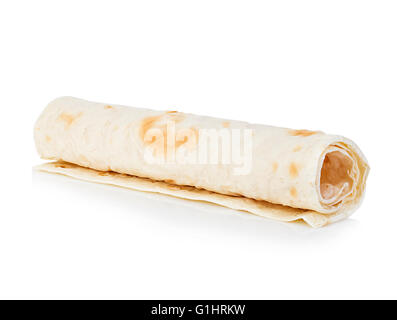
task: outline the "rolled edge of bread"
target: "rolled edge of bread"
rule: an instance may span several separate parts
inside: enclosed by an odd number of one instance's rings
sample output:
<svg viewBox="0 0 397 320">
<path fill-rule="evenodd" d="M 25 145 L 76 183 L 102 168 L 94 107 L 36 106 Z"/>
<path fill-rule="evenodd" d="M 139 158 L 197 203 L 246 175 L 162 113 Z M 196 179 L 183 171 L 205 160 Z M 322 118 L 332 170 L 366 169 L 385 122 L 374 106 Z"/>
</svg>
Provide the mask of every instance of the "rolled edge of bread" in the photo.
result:
<svg viewBox="0 0 397 320">
<path fill-rule="evenodd" d="M 369 168 L 367 160 L 360 150 L 357 145 L 350 140 L 340 136 L 336 141 L 329 145 L 324 151 L 319 160 L 319 166 L 316 186 L 317 186 L 318 195 L 320 202 L 324 209 L 323 213 L 331 213 L 340 210 L 347 210 L 351 211 L 358 207 L 362 201 L 365 191 L 366 180 L 369 172 Z"/>
</svg>

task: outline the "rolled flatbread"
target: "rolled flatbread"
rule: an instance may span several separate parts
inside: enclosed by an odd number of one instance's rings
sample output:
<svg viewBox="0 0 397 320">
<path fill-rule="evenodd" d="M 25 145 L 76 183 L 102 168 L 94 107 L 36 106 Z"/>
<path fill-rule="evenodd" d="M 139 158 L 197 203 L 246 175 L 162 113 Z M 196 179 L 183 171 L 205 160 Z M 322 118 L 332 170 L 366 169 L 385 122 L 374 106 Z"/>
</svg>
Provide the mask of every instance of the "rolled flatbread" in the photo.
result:
<svg viewBox="0 0 397 320">
<path fill-rule="evenodd" d="M 349 216 L 360 204 L 363 198 L 369 166 L 360 149 L 349 139 L 316 131 L 296 130 L 188 114 L 171 110 L 159 111 L 108 104 L 91 102 L 71 97 L 62 97 L 51 102 L 37 120 L 34 130 L 35 143 L 40 157 L 56 161 L 37 166 L 38 170 L 62 174 L 89 181 L 115 185 L 150 192 L 156 192 L 193 200 L 207 201 L 235 209 L 282 221 L 293 221 L 302 220 L 314 227 L 319 227 Z"/>
</svg>

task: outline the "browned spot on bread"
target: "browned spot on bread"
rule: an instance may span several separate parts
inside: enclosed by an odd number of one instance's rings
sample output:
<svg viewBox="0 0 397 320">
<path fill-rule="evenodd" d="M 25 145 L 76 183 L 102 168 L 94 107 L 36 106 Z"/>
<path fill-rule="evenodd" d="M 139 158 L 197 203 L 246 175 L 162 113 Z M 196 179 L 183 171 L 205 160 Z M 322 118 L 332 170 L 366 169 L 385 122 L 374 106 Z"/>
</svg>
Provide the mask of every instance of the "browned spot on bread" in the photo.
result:
<svg viewBox="0 0 397 320">
<path fill-rule="evenodd" d="M 73 123 L 77 118 L 81 117 L 83 113 L 81 112 L 76 115 L 71 114 L 63 112 L 58 118 L 60 120 L 64 122 L 65 122 L 65 128 L 68 129 Z"/>
<path fill-rule="evenodd" d="M 302 146 L 298 146 L 300 145 L 296 146 L 293 150 L 293 152 L 297 152 L 301 150 L 302 148 Z"/>
<path fill-rule="evenodd" d="M 158 116 L 148 117 L 142 120 L 140 127 L 140 135 L 142 142 L 146 145 L 153 145 L 154 149 L 154 155 L 160 157 L 166 153 L 167 143 L 167 129 L 165 124 L 158 124 L 163 118 L 162 114 Z"/>
<path fill-rule="evenodd" d="M 143 141 L 144 141 L 145 133 L 146 135 L 147 131 L 154 127 L 156 122 L 160 120 L 163 117 L 161 116 L 150 116 L 152 117 L 147 117 L 142 120 L 140 126 L 140 136 L 142 140 Z"/>
<path fill-rule="evenodd" d="M 173 121 L 177 123 L 182 121 L 185 117 L 185 115 L 184 114 L 177 111 L 170 111 L 166 112 L 166 114 L 167 118 L 165 119 L 168 120 Z"/>
<path fill-rule="evenodd" d="M 188 136 L 184 136 L 183 139 L 184 140 L 176 140 L 175 144 L 175 148 L 179 148 L 179 147 L 187 142 L 188 142 Z"/>
<path fill-rule="evenodd" d="M 295 187 L 291 187 L 290 189 L 290 193 L 292 197 L 297 197 L 297 191 Z"/>
<path fill-rule="evenodd" d="M 141 139 L 145 145 L 156 143 L 155 147 L 155 154 L 160 156 L 167 153 L 167 149 L 173 147 L 177 148 L 183 144 L 190 142 L 192 138 L 192 134 L 187 134 L 174 142 L 169 146 L 167 127 L 170 122 L 174 122 L 175 124 L 181 121 L 185 118 L 185 115 L 176 111 L 168 111 L 164 114 L 145 118 L 141 121 L 139 132 Z M 194 128 L 190 129 L 185 129 L 176 129 L 176 135 L 180 131 L 186 130 L 189 131 L 194 130 Z M 197 130 L 192 132 L 195 133 Z M 159 153 L 158 155 L 157 150 Z"/>
<path fill-rule="evenodd" d="M 110 105 L 107 105 L 103 108 L 106 109 L 113 109 L 115 108 Z"/>
<path fill-rule="evenodd" d="M 51 142 L 51 140 L 52 140 L 50 136 L 46 135 L 45 138 L 45 139 L 47 142 Z"/>
<path fill-rule="evenodd" d="M 276 162 L 274 162 L 272 166 L 273 172 L 276 172 L 278 168 L 278 163 Z"/>
<path fill-rule="evenodd" d="M 166 111 L 164 117 L 165 115 L 165 119 L 162 115 L 147 117 L 143 119 L 140 125 L 140 135 L 142 140 L 145 140 L 144 139 L 146 132 L 152 128 L 157 128 L 164 127 L 164 123 L 160 126 L 157 124 L 162 120 L 169 121 L 173 121 L 177 123 L 183 120 L 185 116 L 183 114 L 176 111 Z"/>
<path fill-rule="evenodd" d="M 96 173 L 100 176 L 109 176 L 112 174 L 110 172 L 106 171 L 100 171 Z"/>
<path fill-rule="evenodd" d="M 296 178 L 298 175 L 298 168 L 297 166 L 293 161 L 290 165 L 289 169 L 289 173 L 292 178 Z"/>
<path fill-rule="evenodd" d="M 75 168 L 77 165 L 60 160 L 57 162 L 53 163 L 54 166 L 58 168 Z"/>
<path fill-rule="evenodd" d="M 175 181 L 171 179 L 168 179 L 166 180 L 163 181 L 170 184 L 176 184 L 176 182 Z"/>
<path fill-rule="evenodd" d="M 230 122 L 226 121 L 222 123 L 222 126 L 225 128 L 229 128 L 230 126 Z"/>
<path fill-rule="evenodd" d="M 320 132 L 314 131 L 304 130 L 304 129 L 302 130 L 289 130 L 289 134 L 293 136 L 300 136 L 305 137 L 313 135 L 318 133 Z"/>
<path fill-rule="evenodd" d="M 177 148 L 186 143 L 187 143 L 187 146 L 188 150 L 193 151 L 196 146 L 198 142 L 198 134 L 199 136 L 198 130 L 194 127 L 190 127 L 192 128 L 184 128 L 180 130 L 177 134 L 175 146 Z"/>
</svg>

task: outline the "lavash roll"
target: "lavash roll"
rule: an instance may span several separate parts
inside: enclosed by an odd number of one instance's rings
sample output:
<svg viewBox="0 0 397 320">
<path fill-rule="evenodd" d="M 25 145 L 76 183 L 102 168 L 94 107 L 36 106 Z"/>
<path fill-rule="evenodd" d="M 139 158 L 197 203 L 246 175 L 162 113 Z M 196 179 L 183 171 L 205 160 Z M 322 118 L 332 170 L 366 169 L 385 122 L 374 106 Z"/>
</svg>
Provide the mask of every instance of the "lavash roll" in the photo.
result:
<svg viewBox="0 0 397 320">
<path fill-rule="evenodd" d="M 357 208 L 363 198 L 369 166 L 363 154 L 354 142 L 341 136 L 325 134 L 317 131 L 295 130 L 195 115 L 172 111 L 159 111 L 108 104 L 91 102 L 71 97 L 62 97 L 51 102 L 37 120 L 34 131 L 35 142 L 39 155 L 45 159 L 58 160 L 58 165 L 41 166 L 42 170 L 70 175 L 75 177 L 84 176 L 86 180 L 107 183 L 112 181 L 101 181 L 104 172 L 111 172 L 116 185 L 122 184 L 116 177 L 117 173 L 131 179 L 127 185 L 134 189 L 139 189 L 139 178 L 148 179 L 158 184 L 151 191 L 149 186 L 144 191 L 167 193 L 167 185 L 179 188 L 181 192 L 169 193 L 175 196 L 189 198 L 183 187 L 198 196 L 193 200 L 204 200 L 284 221 L 304 220 L 314 226 L 321 226 L 348 216 Z M 154 141 L 147 138 L 147 131 L 157 129 L 165 133 L 169 121 L 174 123 L 176 132 L 186 129 L 195 134 L 176 141 L 164 140 L 165 144 L 172 143 L 175 148 L 185 148 L 187 153 L 197 149 L 203 129 L 251 130 L 252 134 L 252 155 L 251 170 L 246 174 L 235 174 L 236 164 L 204 163 L 183 164 L 169 162 L 149 163 L 145 158 L 145 148 Z M 60 161 L 72 164 L 64 168 L 59 165 Z M 201 193 L 204 199 L 198 199 Z M 240 200 L 241 206 L 235 204 Z M 148 181 L 142 180 L 142 185 Z"/>
</svg>

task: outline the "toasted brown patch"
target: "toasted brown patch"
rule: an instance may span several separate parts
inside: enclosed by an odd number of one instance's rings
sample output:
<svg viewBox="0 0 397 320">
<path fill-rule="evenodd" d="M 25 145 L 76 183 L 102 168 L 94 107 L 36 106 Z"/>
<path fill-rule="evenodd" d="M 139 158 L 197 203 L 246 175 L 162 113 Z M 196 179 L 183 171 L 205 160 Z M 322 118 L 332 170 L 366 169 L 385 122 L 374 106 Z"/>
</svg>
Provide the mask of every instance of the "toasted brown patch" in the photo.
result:
<svg viewBox="0 0 397 320">
<path fill-rule="evenodd" d="M 54 166 L 58 168 L 58 167 L 61 168 L 74 168 L 79 166 L 77 165 L 72 163 L 66 162 L 65 162 L 62 160 L 58 160 L 57 162 L 53 163 Z"/>
<path fill-rule="evenodd" d="M 172 120 L 175 124 L 181 121 L 185 118 L 185 115 L 176 111 L 168 111 L 161 115 L 144 118 L 141 122 L 139 132 L 141 138 L 144 144 L 149 145 L 147 144 L 158 143 L 155 152 L 155 154 L 160 156 L 167 153 L 168 148 L 172 148 L 173 147 L 177 148 L 188 142 L 190 147 L 192 145 L 191 140 L 193 142 L 198 140 L 198 134 L 196 129 L 192 127 L 191 129 L 176 129 L 176 135 L 181 130 L 193 130 L 193 134 L 197 135 L 194 141 L 194 136 L 190 133 L 174 142 L 169 147 L 168 143 L 169 143 L 167 135 L 167 122 Z M 157 129 L 157 135 L 147 136 L 152 132 L 147 132 L 152 129 Z M 161 141 L 157 139 L 157 138 L 161 138 Z M 158 155 L 157 151 L 160 152 Z"/>
<path fill-rule="evenodd" d="M 289 134 L 293 136 L 300 136 L 305 137 L 313 135 L 318 133 L 320 132 L 314 131 L 304 130 L 304 129 L 302 130 L 289 130 Z"/>
<path fill-rule="evenodd" d="M 166 180 L 163 181 L 170 184 L 176 184 L 176 182 L 175 181 L 171 179 L 168 179 Z"/>
<path fill-rule="evenodd" d="M 46 135 L 45 138 L 46 142 L 51 142 L 51 140 L 52 140 L 50 136 Z"/>
<path fill-rule="evenodd" d="M 140 126 L 140 136 L 142 140 L 143 141 L 144 141 L 145 133 L 146 135 L 147 131 L 154 127 L 156 122 L 160 120 L 162 118 L 161 114 L 160 116 L 157 116 L 147 117 L 142 120 Z"/>
<path fill-rule="evenodd" d="M 81 112 L 76 115 L 71 114 L 63 112 L 58 118 L 60 120 L 64 122 L 65 122 L 65 128 L 68 129 L 73 123 L 77 118 L 81 117 L 83 113 Z"/>
<path fill-rule="evenodd" d="M 226 121 L 222 123 L 222 126 L 225 128 L 229 128 L 230 126 L 230 122 Z"/>
<path fill-rule="evenodd" d="M 299 172 L 297 171 L 299 171 L 297 166 L 293 161 L 290 165 L 289 169 L 289 173 L 292 178 L 296 178 L 297 177 Z"/>
<path fill-rule="evenodd" d="M 193 128 L 184 128 L 179 130 L 176 134 L 175 149 L 177 149 L 183 145 L 186 145 L 187 150 L 192 151 L 196 147 L 198 139 L 198 135 L 195 129 Z"/>
<path fill-rule="evenodd" d="M 274 162 L 272 166 L 273 172 L 276 172 L 278 168 L 278 163 L 276 162 Z"/>
<path fill-rule="evenodd" d="M 107 105 L 103 108 L 106 109 L 113 109 L 115 108 L 110 105 Z"/>
<path fill-rule="evenodd" d="M 144 139 L 146 132 L 152 128 L 161 128 L 165 126 L 163 125 L 157 125 L 157 123 L 161 120 L 167 120 L 173 121 L 177 123 L 181 121 L 185 118 L 185 115 L 176 111 L 166 111 L 165 114 L 166 118 L 164 119 L 162 115 L 147 117 L 143 119 L 140 125 L 140 135 L 142 140 L 145 140 Z"/>
<path fill-rule="evenodd" d="M 166 119 L 169 120 L 173 121 L 177 123 L 182 121 L 185 117 L 185 115 L 184 114 L 177 111 L 169 111 L 167 112 L 166 113 Z"/>
<path fill-rule="evenodd" d="M 190 130 L 192 130 L 194 138 L 192 143 L 190 145 L 193 149 L 197 146 L 199 138 L 199 132 L 197 128 L 193 127 L 191 127 Z"/>
<path fill-rule="evenodd" d="M 199 143 L 198 142 L 199 136 L 199 132 L 197 128 L 193 127 L 191 127 L 190 130 L 192 131 L 195 138 L 195 144 Z"/>
<path fill-rule="evenodd" d="M 197 144 L 198 140 L 198 130 L 194 127 L 192 127 L 188 129 L 181 129 L 179 132 L 180 135 L 181 133 L 181 132 L 186 135 L 183 136 L 183 140 L 178 137 L 178 132 L 177 135 L 175 144 L 175 148 L 179 148 L 182 145 L 189 142 L 188 147 L 191 151 Z"/>
<path fill-rule="evenodd" d="M 159 126 L 154 127 L 156 128 L 151 128 L 147 133 L 144 140 L 144 144 L 148 145 L 152 145 L 154 148 L 154 156 L 159 157 L 160 157 L 166 154 L 167 150 L 167 146 L 168 142 L 166 125 L 163 125 Z"/>
<path fill-rule="evenodd" d="M 292 197 L 297 197 L 297 191 L 295 187 L 291 187 L 290 189 L 290 193 Z"/>
<path fill-rule="evenodd" d="M 176 140 L 175 144 L 175 148 L 179 148 L 179 147 L 187 142 L 188 142 L 188 138 L 186 135 L 183 140 Z"/>
<path fill-rule="evenodd" d="M 298 146 L 300 145 L 296 146 L 293 150 L 293 152 L 297 152 L 301 150 L 302 148 L 302 146 Z"/>
<path fill-rule="evenodd" d="M 106 171 L 98 171 L 97 174 L 101 176 L 109 176 L 112 174 L 110 172 Z"/>
</svg>

